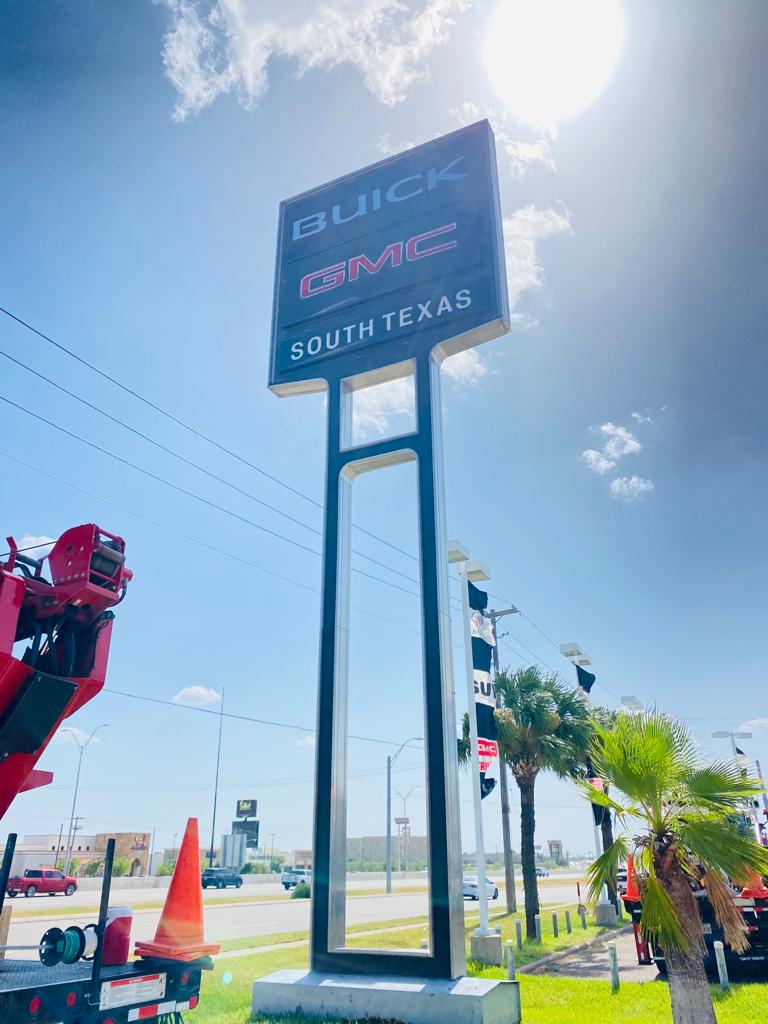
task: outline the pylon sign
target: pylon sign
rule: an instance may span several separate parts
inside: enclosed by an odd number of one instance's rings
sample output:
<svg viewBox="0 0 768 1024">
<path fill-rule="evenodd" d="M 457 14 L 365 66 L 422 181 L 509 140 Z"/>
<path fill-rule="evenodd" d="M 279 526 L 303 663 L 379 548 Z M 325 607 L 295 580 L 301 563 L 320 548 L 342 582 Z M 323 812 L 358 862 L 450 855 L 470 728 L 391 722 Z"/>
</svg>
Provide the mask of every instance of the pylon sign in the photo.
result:
<svg viewBox="0 0 768 1024">
<path fill-rule="evenodd" d="M 405 361 L 442 343 L 447 356 L 507 332 L 508 311 L 493 135 L 485 120 L 286 200 L 280 208 L 272 338 L 270 388 L 281 395 L 323 390 L 332 364 L 344 363 L 344 376 L 357 376 Z"/>
<path fill-rule="evenodd" d="M 280 212 L 269 387 L 281 396 L 327 389 L 328 401 L 320 659 L 317 716 L 310 957 L 313 971 L 446 978 L 458 978 L 466 969 L 454 690 L 451 674 L 450 620 L 440 444 L 440 362 L 447 357 L 508 331 L 507 296 L 493 134 L 485 120 L 283 202 Z M 429 874 L 429 942 L 428 951 L 373 951 L 346 944 L 348 690 L 350 534 L 350 489 L 356 476 L 409 461 L 417 462 Z M 411 374 L 415 383 L 416 426 L 411 433 L 359 444 L 352 441 L 353 397 L 357 389 Z"/>
</svg>

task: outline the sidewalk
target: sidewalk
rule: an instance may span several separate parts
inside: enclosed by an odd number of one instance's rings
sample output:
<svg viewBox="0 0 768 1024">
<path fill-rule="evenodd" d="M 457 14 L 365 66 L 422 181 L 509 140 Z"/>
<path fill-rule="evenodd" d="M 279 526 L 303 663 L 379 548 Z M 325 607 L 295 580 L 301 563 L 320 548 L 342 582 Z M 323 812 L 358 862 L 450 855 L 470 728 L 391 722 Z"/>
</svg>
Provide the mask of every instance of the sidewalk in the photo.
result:
<svg viewBox="0 0 768 1024">
<path fill-rule="evenodd" d="M 540 975 L 569 977 L 581 979 L 606 980 L 610 977 L 607 942 L 611 937 L 606 935 L 606 941 L 597 942 L 587 948 L 569 954 L 556 962 L 529 968 L 526 973 Z M 638 966 L 633 933 L 617 934 L 615 938 L 621 981 L 642 982 L 656 980 L 658 972 L 655 966 Z"/>
</svg>

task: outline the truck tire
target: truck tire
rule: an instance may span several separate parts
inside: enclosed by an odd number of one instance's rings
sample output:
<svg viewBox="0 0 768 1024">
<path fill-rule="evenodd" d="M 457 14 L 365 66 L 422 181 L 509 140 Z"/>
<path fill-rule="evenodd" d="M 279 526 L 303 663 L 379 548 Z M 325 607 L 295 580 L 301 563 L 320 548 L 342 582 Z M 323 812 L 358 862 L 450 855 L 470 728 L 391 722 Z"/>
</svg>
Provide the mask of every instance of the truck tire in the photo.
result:
<svg viewBox="0 0 768 1024">
<path fill-rule="evenodd" d="M 283 886 L 286 891 L 289 891 L 290 889 L 290 884 L 288 883 L 283 883 Z"/>
<path fill-rule="evenodd" d="M 18 891 L 16 890 L 9 890 L 6 895 L 10 898 L 14 898 L 18 895 Z"/>
<path fill-rule="evenodd" d="M 242 885 L 243 884 L 241 879 L 238 879 L 235 884 L 235 886 L 238 890 Z"/>
<path fill-rule="evenodd" d="M 72 896 L 76 890 L 76 886 L 71 883 L 66 886 L 65 892 L 65 896 Z"/>
<path fill-rule="evenodd" d="M 30 885 L 26 888 L 24 893 L 25 897 L 32 897 L 36 895 L 37 891 L 37 887 L 34 885 Z"/>
</svg>

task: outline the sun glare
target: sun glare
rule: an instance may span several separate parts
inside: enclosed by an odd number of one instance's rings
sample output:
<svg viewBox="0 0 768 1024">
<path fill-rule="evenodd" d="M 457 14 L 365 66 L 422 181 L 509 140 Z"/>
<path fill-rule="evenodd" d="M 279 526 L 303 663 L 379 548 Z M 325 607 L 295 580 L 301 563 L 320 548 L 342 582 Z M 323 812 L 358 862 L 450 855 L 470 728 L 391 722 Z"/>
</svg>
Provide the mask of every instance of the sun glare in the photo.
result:
<svg viewBox="0 0 768 1024">
<path fill-rule="evenodd" d="M 610 79 L 617 65 L 624 39 L 624 23 L 620 0 L 500 0 L 489 21 L 485 45 L 485 59 L 489 76 L 510 113 L 524 123 L 540 126 L 553 124 L 572 117 L 584 110 L 601 92 Z"/>
</svg>

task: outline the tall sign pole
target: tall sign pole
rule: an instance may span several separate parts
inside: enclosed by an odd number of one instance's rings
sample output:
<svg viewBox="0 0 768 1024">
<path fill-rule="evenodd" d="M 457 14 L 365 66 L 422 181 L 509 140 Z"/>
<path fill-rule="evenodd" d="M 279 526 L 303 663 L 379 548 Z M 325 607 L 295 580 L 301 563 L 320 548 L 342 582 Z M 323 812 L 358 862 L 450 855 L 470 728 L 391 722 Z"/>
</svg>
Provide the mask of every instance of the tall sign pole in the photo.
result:
<svg viewBox="0 0 768 1024">
<path fill-rule="evenodd" d="M 326 391 L 328 413 L 315 790 L 310 956 L 313 971 L 341 974 L 382 974 L 450 979 L 465 972 L 456 728 L 452 674 L 440 408 L 440 365 L 445 358 L 508 332 L 509 321 L 494 142 L 489 124 L 483 121 L 306 192 L 280 205 L 269 388 L 281 396 Z M 349 639 L 350 493 L 353 481 L 362 474 L 411 461 L 417 462 L 429 874 L 430 948 L 411 952 L 361 950 L 346 946 L 347 782 L 347 670 Z M 416 430 L 406 435 L 355 446 L 352 436 L 353 395 L 357 390 L 412 375 L 416 402 Z"/>
</svg>

